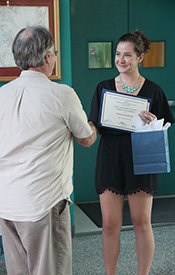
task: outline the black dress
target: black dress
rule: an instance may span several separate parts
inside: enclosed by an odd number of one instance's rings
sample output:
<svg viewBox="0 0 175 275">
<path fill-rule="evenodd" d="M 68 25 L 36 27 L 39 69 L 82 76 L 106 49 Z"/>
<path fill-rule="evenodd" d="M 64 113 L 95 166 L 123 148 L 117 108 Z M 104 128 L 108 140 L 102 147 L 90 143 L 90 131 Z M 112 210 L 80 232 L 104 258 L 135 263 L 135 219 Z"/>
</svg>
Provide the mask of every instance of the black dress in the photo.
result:
<svg viewBox="0 0 175 275">
<path fill-rule="evenodd" d="M 150 194 L 155 194 L 158 190 L 158 174 L 134 175 L 133 170 L 132 156 L 131 141 L 131 137 L 130 133 L 121 131 L 98 127 L 98 120 L 100 103 L 102 90 L 103 88 L 116 91 L 115 84 L 115 78 L 106 80 L 99 83 L 96 89 L 92 100 L 91 109 L 89 117 L 89 121 L 92 121 L 98 129 L 101 136 L 97 157 L 95 182 L 97 194 L 101 194 L 107 189 L 117 194 L 130 194 L 138 192 L 142 190 Z M 146 79 L 138 95 L 138 96 L 150 98 L 152 99 L 151 112 L 156 115 L 158 119 L 164 118 L 166 122 L 174 123 L 175 120 L 170 109 L 166 98 L 160 86 Z"/>
</svg>

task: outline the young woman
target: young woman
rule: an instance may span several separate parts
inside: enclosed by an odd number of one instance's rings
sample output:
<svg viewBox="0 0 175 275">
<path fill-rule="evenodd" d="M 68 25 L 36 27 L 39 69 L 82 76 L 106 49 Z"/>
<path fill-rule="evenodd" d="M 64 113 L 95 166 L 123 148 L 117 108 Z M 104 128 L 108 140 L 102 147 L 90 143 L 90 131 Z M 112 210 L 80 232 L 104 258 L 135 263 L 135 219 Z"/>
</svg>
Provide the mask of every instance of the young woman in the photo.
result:
<svg viewBox="0 0 175 275">
<path fill-rule="evenodd" d="M 174 123 L 175 121 L 170 109 L 165 95 L 160 87 L 156 84 L 140 75 L 139 71 L 139 67 L 144 58 L 144 54 L 150 49 L 150 43 L 143 33 L 137 31 L 123 35 L 118 41 L 116 47 L 115 64 L 118 71 L 119 75 L 114 78 L 100 82 L 97 87 L 93 97 L 89 119 L 96 127 L 101 137 L 98 151 L 96 169 L 96 190 L 100 197 L 103 225 L 102 241 L 106 275 L 116 275 L 117 263 L 120 250 L 120 234 L 122 223 L 124 195 L 127 195 L 131 217 L 135 232 L 137 257 L 138 263 L 138 275 L 148 275 L 153 258 L 154 248 L 154 240 L 151 223 L 151 217 L 153 194 L 157 192 L 158 186 L 158 175 L 154 174 L 140 175 L 134 175 L 133 170 L 131 144 L 130 133 L 104 128 L 98 127 L 98 118 L 102 89 L 104 88 L 126 94 L 130 93 L 135 96 L 151 98 L 152 102 L 150 112 L 143 111 L 139 115 L 142 120 L 147 123 L 156 118 L 159 119 L 164 118 L 166 122 Z"/>
</svg>

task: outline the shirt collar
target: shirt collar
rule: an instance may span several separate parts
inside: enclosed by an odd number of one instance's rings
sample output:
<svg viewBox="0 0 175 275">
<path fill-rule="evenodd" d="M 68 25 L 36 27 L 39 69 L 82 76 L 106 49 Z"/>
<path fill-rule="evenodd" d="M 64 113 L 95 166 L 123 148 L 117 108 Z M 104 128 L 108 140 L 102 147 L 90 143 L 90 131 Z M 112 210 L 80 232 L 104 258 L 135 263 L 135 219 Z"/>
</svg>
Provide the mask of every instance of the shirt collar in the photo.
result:
<svg viewBox="0 0 175 275">
<path fill-rule="evenodd" d="M 23 70 L 20 75 L 20 77 L 41 77 L 49 79 L 48 78 L 45 74 L 44 74 L 40 72 L 31 70 Z"/>
</svg>

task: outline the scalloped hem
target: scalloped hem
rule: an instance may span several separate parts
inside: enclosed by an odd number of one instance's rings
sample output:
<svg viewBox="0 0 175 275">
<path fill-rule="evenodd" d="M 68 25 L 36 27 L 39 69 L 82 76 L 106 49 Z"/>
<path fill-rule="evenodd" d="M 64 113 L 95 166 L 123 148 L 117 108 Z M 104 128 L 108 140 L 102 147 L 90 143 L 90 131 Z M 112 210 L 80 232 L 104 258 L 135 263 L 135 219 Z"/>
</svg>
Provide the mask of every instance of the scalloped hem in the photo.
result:
<svg viewBox="0 0 175 275">
<path fill-rule="evenodd" d="M 96 190 L 98 195 L 99 195 L 103 194 L 106 190 L 111 191 L 111 192 L 116 194 L 119 195 L 130 195 L 135 194 L 141 191 L 143 191 L 148 194 L 153 196 L 154 195 L 158 193 L 155 191 L 150 190 L 148 187 L 140 187 L 136 189 L 131 190 L 127 192 L 123 192 L 110 187 L 103 187 L 103 188 Z"/>
</svg>

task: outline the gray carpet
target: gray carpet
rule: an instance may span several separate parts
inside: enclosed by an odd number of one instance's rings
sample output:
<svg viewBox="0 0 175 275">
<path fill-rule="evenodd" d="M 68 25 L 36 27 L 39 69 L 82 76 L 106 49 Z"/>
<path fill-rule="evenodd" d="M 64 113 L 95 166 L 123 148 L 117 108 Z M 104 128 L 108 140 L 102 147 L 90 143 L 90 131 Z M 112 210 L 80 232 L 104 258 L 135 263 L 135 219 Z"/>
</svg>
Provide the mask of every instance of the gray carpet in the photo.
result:
<svg viewBox="0 0 175 275">
<path fill-rule="evenodd" d="M 105 275 L 102 252 L 101 239 L 101 234 L 97 235 L 73 237 L 73 275 Z M 153 262 L 151 268 L 150 275 L 175 275 L 175 226 L 166 226 L 164 227 L 154 228 L 155 246 L 155 252 Z M 130 231 L 121 231 L 121 251 L 118 264 L 118 270 L 117 275 L 137 275 L 137 265 L 135 247 L 135 242 L 134 231 L 132 230 Z M 7 275 L 5 268 L 5 264 L 3 260 L 0 260 L 0 275 Z"/>
<path fill-rule="evenodd" d="M 101 235 L 94 235 L 90 236 L 76 237 L 73 240 L 73 275 L 105 275 L 102 252 L 101 239 Z M 155 252 L 153 262 L 151 268 L 150 275 L 175 275 L 175 226 L 164 226 L 166 227 L 153 228 L 155 240 Z M 137 264 L 135 248 L 135 242 L 134 231 L 132 230 L 130 231 L 125 231 L 121 232 L 121 251 L 118 264 L 118 270 L 117 275 L 137 275 Z"/>
<path fill-rule="evenodd" d="M 5 264 L 4 259 L 3 261 L 0 257 L 0 275 L 7 275 L 6 268 L 5 269 Z"/>
</svg>

